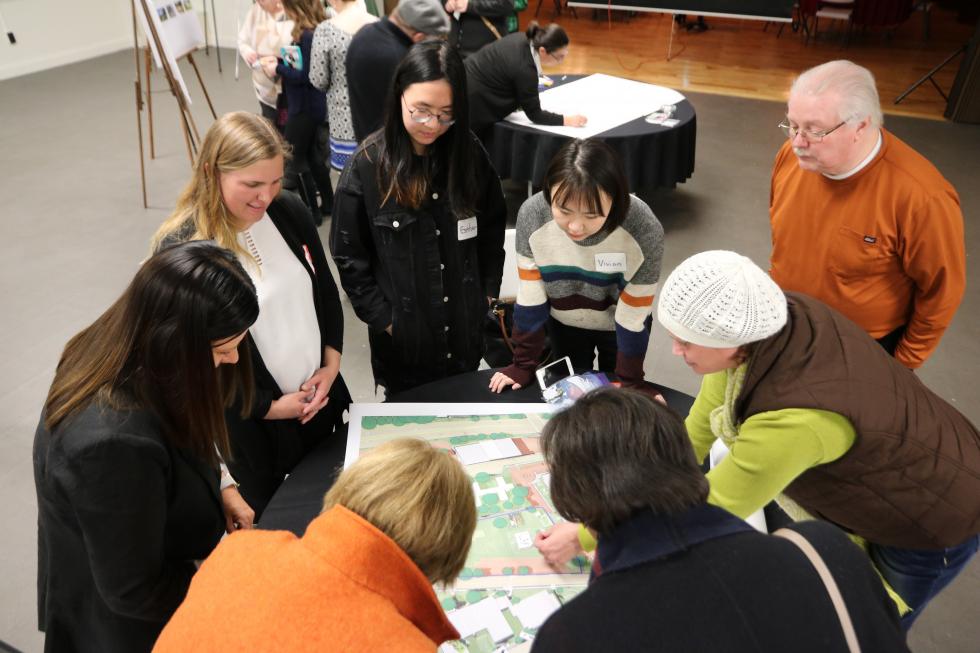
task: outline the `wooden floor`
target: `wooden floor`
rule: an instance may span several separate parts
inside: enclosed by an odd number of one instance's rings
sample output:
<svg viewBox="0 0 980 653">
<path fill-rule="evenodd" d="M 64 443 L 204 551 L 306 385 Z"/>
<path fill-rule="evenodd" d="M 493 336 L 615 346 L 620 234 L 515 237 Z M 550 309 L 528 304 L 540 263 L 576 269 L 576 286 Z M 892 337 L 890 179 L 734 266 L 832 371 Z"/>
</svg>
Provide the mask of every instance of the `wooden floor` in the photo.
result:
<svg viewBox="0 0 980 653">
<path fill-rule="evenodd" d="M 843 49 L 838 26 L 822 24 L 819 38 L 806 45 L 800 34 L 792 32 L 788 24 L 777 38 L 778 24 L 771 24 L 765 32 L 761 22 L 708 17 L 709 31 L 694 34 L 678 28 L 674 33 L 671 60 L 666 60 L 672 22 L 670 14 L 640 13 L 625 21 L 623 12 L 613 12 L 611 24 L 604 11 L 601 21 L 592 19 L 592 11 L 579 8 L 574 19 L 566 7 L 561 16 L 554 16 L 550 2 L 545 1 L 538 20 L 543 24 L 557 20 L 568 32 L 571 40 L 570 52 L 562 66 L 548 73 L 605 73 L 685 90 L 770 100 L 784 101 L 793 78 L 802 70 L 833 59 L 846 58 L 867 67 L 875 74 L 884 112 L 943 120 L 945 101 L 927 81 L 897 106 L 893 99 L 971 38 L 972 26 L 956 23 L 954 14 L 937 8 L 932 11 L 930 40 L 923 41 L 923 15 L 916 13 L 887 40 L 881 32 L 855 33 L 848 47 Z M 962 56 L 957 58 L 935 76 L 937 83 L 948 94 Z M 528 10 L 520 13 L 522 30 L 532 18 L 537 3 L 531 1 Z"/>
</svg>

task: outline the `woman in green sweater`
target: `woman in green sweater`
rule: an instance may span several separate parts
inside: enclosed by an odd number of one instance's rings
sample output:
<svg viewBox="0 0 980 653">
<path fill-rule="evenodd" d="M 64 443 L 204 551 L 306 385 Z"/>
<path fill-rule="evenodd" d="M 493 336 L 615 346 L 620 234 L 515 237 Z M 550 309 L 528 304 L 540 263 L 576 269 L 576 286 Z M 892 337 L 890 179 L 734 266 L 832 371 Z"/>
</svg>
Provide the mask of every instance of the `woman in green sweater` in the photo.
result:
<svg viewBox="0 0 980 653">
<path fill-rule="evenodd" d="M 709 473 L 709 502 L 744 518 L 775 499 L 794 519 L 819 518 L 840 526 L 864 547 L 895 598 L 906 631 L 934 596 L 952 581 L 977 551 L 980 522 L 980 433 L 964 416 L 924 386 L 915 375 L 886 353 L 857 325 L 812 297 L 783 291 L 752 261 L 733 252 L 710 251 L 688 258 L 666 279 L 658 305 L 658 319 L 674 340 L 673 351 L 705 379 L 685 424 L 700 462 L 716 439 L 723 440 L 732 452 Z"/>
</svg>

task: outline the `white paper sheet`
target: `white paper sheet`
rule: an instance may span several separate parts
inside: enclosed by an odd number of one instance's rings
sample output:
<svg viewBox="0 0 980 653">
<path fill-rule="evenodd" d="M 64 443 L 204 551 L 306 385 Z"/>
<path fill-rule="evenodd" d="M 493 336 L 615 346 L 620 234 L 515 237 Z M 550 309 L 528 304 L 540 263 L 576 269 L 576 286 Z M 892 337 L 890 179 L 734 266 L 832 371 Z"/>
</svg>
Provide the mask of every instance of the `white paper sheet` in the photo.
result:
<svg viewBox="0 0 980 653">
<path fill-rule="evenodd" d="M 524 455 L 517 447 L 511 439 L 503 439 L 499 440 L 493 440 L 455 447 L 456 454 L 462 464 L 467 465 L 483 463 L 488 461 L 516 457 Z"/>
<path fill-rule="evenodd" d="M 714 443 L 709 452 L 709 459 L 710 467 L 713 468 L 720 464 L 723 459 L 729 455 L 730 451 L 723 441 L 719 439 Z M 759 510 L 745 518 L 747 523 L 760 532 L 764 533 L 768 533 L 768 527 L 763 510 Z"/>
<path fill-rule="evenodd" d="M 539 628 L 549 616 L 561 607 L 556 597 L 550 592 L 542 591 L 511 606 L 511 613 L 519 619 L 524 628 Z"/>
<path fill-rule="evenodd" d="M 669 88 L 601 74 L 594 74 L 587 77 L 540 92 L 541 106 L 546 110 L 565 115 L 570 114 L 586 115 L 588 122 L 583 128 L 539 125 L 531 122 L 523 111 L 515 112 L 504 118 L 510 122 L 544 131 L 575 138 L 588 138 L 649 114 L 666 104 L 676 104 L 685 99 L 681 93 Z"/>
<path fill-rule="evenodd" d="M 513 632 L 502 613 L 495 599 L 488 598 L 454 611 L 447 612 L 447 616 L 453 625 L 459 632 L 462 638 L 468 637 L 485 628 L 495 643 L 512 636 Z"/>
</svg>

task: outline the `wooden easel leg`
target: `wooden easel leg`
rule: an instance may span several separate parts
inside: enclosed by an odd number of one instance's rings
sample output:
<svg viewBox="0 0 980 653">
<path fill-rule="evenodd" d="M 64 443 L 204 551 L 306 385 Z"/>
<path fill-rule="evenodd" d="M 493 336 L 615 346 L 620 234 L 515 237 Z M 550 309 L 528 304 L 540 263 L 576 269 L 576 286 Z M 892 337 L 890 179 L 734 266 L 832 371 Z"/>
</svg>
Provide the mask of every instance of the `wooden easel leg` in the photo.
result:
<svg viewBox="0 0 980 653">
<path fill-rule="evenodd" d="M 672 48 L 672 44 L 676 27 L 676 22 L 673 14 L 667 14 L 670 18 L 670 23 L 671 27 L 668 45 L 667 56 L 666 60 L 669 62 L 671 59 Z"/>
<path fill-rule="evenodd" d="M 214 119 L 217 119 L 216 113 L 200 72 L 195 60 L 190 52 L 186 56 L 193 68 L 199 81 L 201 87 L 204 94 L 210 110 Z"/>
<path fill-rule="evenodd" d="M 219 74 L 223 72 L 222 69 L 218 31 L 214 0 L 211 0 L 211 11 L 214 30 L 215 45 L 217 62 L 218 64 Z M 202 0 L 202 2 L 206 2 L 208 0 Z"/>
<path fill-rule="evenodd" d="M 143 204 L 144 208 L 148 208 L 144 155 L 142 127 L 141 112 L 141 101 L 142 103 L 140 83 L 138 79 L 135 82 L 135 89 L 137 112 L 136 112 L 138 132 L 140 163 L 140 169 L 142 196 Z"/>
<path fill-rule="evenodd" d="M 146 100 L 148 111 L 148 126 L 150 149 L 150 155 L 151 159 L 155 159 L 155 146 L 153 122 L 153 109 L 151 84 L 152 62 L 152 55 L 148 46 L 145 50 L 146 89 L 147 87 Z"/>
</svg>

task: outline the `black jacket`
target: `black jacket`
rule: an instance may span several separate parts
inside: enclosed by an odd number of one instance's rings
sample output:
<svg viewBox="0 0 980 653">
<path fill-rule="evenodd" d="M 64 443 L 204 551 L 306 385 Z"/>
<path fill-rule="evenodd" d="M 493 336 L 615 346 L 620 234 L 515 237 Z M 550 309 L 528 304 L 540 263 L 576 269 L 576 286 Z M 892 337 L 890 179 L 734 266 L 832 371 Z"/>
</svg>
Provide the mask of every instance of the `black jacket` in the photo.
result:
<svg viewBox="0 0 980 653">
<path fill-rule="evenodd" d="M 296 420 L 263 420 L 273 400 L 284 394 L 266 367 L 253 340 L 247 337 L 253 366 L 256 394 L 250 417 L 243 419 L 236 407 L 226 413 L 234 458 L 228 463 L 233 476 L 243 484 L 243 495 L 248 501 L 250 497 L 244 482 L 256 471 L 265 476 L 284 476 L 314 446 L 331 432 L 342 420 L 343 412 L 350 405 L 351 397 L 342 376 L 338 375 L 329 393 L 329 402 L 321 417 L 303 426 Z M 310 276 L 313 290 L 313 301 L 319 327 L 321 365 L 323 348 L 329 346 L 339 352 L 343 351 L 344 318 L 337 287 L 330 270 L 320 238 L 306 205 L 293 193 L 283 190 L 267 209 L 268 215 L 293 253 Z M 326 432 L 305 433 L 315 428 Z"/>
<path fill-rule="evenodd" d="M 224 532 L 218 470 L 164 441 L 157 419 L 142 411 L 119 411 L 94 403 L 49 434 L 42 419 L 36 433 L 33 454 L 38 504 L 38 594 L 39 628 L 46 632 L 45 650 L 52 652 L 134 653 L 150 650 L 159 633 L 183 599 L 195 570 L 194 560 L 206 559 Z"/>
<path fill-rule="evenodd" d="M 346 55 L 346 71 L 352 120 L 356 140 L 360 142 L 373 132 L 381 127 L 386 101 L 396 68 L 411 46 L 413 41 L 400 29 L 386 17 L 364 26 L 353 36 Z"/>
<path fill-rule="evenodd" d="M 659 517 L 650 512 L 642 512 L 600 540 L 597 556 L 601 571 L 586 590 L 549 618 L 539 631 L 532 649 L 534 653 L 565 652 L 675 651 L 844 653 L 848 651 L 838 617 L 821 579 L 801 550 L 788 540 L 756 532 L 740 520 L 719 508 L 703 505 L 675 518 Z M 832 573 L 846 604 L 863 651 L 908 652 L 899 625 L 897 612 L 865 554 L 832 524 L 811 521 L 791 525 L 813 545 Z"/>
<path fill-rule="evenodd" d="M 434 170 L 430 196 L 418 210 L 403 207 L 390 197 L 382 206 L 375 165 L 383 136 L 379 131 L 359 147 L 344 170 L 337 188 L 329 243 L 343 286 L 358 317 L 368 325 L 375 380 L 391 393 L 458 373 L 475 370 L 483 353 L 482 324 L 488 308 L 486 297 L 495 297 L 499 291 L 504 257 L 503 245 L 506 211 L 500 183 L 484 150 L 474 138 L 476 178 L 482 185 L 477 206 L 477 237 L 458 240 L 458 221 L 472 216 L 454 216 L 445 193 L 445 174 Z M 393 326 L 391 337 L 384 331 L 388 325 Z"/>
<path fill-rule="evenodd" d="M 533 122 L 546 125 L 562 125 L 564 116 L 541 109 L 538 91 L 538 75 L 527 38 L 523 33 L 517 32 L 487 45 L 465 60 L 471 121 L 471 127 L 476 133 L 502 119 L 520 107 Z"/>
</svg>

